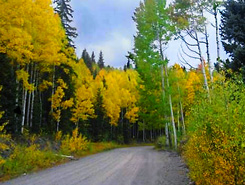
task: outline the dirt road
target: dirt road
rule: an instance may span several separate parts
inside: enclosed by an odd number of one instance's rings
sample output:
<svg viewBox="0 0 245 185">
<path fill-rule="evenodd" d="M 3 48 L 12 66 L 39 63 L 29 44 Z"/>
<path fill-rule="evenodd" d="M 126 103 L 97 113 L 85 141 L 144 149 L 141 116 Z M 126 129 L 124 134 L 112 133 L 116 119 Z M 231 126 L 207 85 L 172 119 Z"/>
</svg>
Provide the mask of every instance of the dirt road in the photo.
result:
<svg viewBox="0 0 245 185">
<path fill-rule="evenodd" d="M 187 170 L 181 161 L 180 157 L 173 153 L 169 152 L 156 151 L 150 145 L 145 147 L 137 147 L 117 149 L 101 153 L 80 159 L 80 160 L 71 162 L 55 167 L 36 173 L 20 177 L 4 183 L 0 183 L 0 185 L 186 185 L 190 182 L 187 177 Z"/>
</svg>

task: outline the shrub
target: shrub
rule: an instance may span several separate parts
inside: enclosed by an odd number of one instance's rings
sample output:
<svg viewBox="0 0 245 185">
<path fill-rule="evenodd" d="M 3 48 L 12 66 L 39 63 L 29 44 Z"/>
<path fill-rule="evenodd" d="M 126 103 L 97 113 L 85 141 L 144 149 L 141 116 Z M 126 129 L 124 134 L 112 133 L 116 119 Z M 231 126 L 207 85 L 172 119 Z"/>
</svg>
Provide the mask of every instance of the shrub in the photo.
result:
<svg viewBox="0 0 245 185">
<path fill-rule="evenodd" d="M 88 142 L 86 137 L 81 134 L 78 133 L 78 128 L 77 128 L 72 132 L 72 136 L 71 137 L 68 133 L 61 142 L 61 151 L 63 154 L 70 155 L 72 154 L 81 155 L 84 150 L 85 152 L 88 148 L 88 146 L 89 142 Z"/>
<path fill-rule="evenodd" d="M 42 151 L 38 149 L 38 145 L 32 144 L 34 145 L 28 146 L 30 147 L 22 146 L 16 146 L 16 147 L 12 155 L 5 162 L 2 167 L 3 171 L 4 174 L 13 176 L 16 175 L 41 168 L 49 167 L 60 160 L 60 157 L 55 155 L 52 151 Z"/>
<path fill-rule="evenodd" d="M 166 147 L 166 136 L 161 136 L 159 137 L 158 137 L 155 144 L 156 148 L 163 149 Z"/>
<path fill-rule="evenodd" d="M 198 184 L 210 184 L 214 185 L 225 184 L 244 184 L 245 174 L 245 157 L 244 153 L 245 147 L 245 112 L 244 114 L 245 106 L 245 90 L 244 85 L 239 85 L 233 82 L 227 81 L 214 86 L 211 92 L 211 102 L 204 97 L 199 97 L 196 105 L 192 107 L 191 113 L 188 119 L 188 135 L 189 139 L 184 148 L 184 154 L 190 168 L 190 177 Z"/>
</svg>

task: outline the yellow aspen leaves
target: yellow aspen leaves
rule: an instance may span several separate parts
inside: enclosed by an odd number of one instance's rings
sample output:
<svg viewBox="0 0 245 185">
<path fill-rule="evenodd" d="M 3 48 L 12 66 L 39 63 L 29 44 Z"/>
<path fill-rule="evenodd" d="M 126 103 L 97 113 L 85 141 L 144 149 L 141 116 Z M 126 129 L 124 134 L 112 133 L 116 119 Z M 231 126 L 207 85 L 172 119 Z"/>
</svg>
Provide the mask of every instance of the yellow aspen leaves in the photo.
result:
<svg viewBox="0 0 245 185">
<path fill-rule="evenodd" d="M 72 106 L 73 104 L 73 99 L 68 100 L 64 101 L 63 100 L 63 99 L 65 95 L 64 89 L 67 89 L 67 85 L 66 84 L 62 79 L 58 79 L 57 82 L 59 85 L 56 90 L 53 96 L 50 100 L 52 99 L 52 106 L 53 110 L 52 115 L 57 122 L 60 122 L 61 115 L 61 111 L 62 109 L 66 109 Z"/>
<path fill-rule="evenodd" d="M 93 106 L 94 92 L 95 88 L 94 87 L 94 83 L 93 78 L 89 70 L 84 63 L 82 59 L 77 63 L 75 63 L 71 64 L 76 75 L 73 76 L 73 80 L 75 85 L 76 91 L 75 89 L 74 105 L 72 108 L 72 116 L 71 121 L 72 121 L 77 125 L 80 119 L 81 120 L 86 120 L 90 117 L 94 117 L 94 110 Z"/>
<path fill-rule="evenodd" d="M 113 125 L 117 125 L 120 114 L 122 108 L 126 108 L 127 112 L 124 116 L 132 123 L 136 122 L 138 115 L 138 110 L 139 110 L 136 105 L 139 96 L 137 88 L 139 79 L 138 74 L 136 71 L 131 70 L 123 71 L 118 70 L 114 70 L 112 71 L 107 72 L 109 73 L 102 72 L 104 85 L 105 87 L 103 93 L 103 101 L 104 99 L 103 105 L 106 111 L 107 116 L 110 118 L 110 123 Z"/>
<path fill-rule="evenodd" d="M 28 72 L 27 72 L 23 69 L 16 71 L 17 79 L 19 81 L 23 81 L 23 87 L 27 90 L 31 92 L 32 91 L 34 91 L 34 85 L 29 83 L 28 80 L 29 76 Z"/>
<path fill-rule="evenodd" d="M 52 86 L 52 82 L 46 81 L 48 80 L 43 80 L 41 84 L 39 86 L 39 90 L 42 91 L 46 90 L 50 87 Z"/>
</svg>

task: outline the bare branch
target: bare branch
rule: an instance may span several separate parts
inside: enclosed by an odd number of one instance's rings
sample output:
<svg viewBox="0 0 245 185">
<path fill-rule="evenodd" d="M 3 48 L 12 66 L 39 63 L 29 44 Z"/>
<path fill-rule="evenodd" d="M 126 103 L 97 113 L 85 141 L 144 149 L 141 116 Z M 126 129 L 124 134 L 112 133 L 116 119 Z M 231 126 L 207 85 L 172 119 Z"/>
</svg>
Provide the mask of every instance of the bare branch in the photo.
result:
<svg viewBox="0 0 245 185">
<path fill-rule="evenodd" d="M 185 44 L 189 46 L 196 47 L 198 45 L 196 44 L 192 44 L 188 43 L 182 35 L 180 35 L 181 39 Z"/>
<path fill-rule="evenodd" d="M 186 30 L 187 34 L 193 39 L 196 41 L 197 40 L 191 32 L 191 29 L 190 31 Z"/>
<path fill-rule="evenodd" d="M 201 54 L 196 51 L 192 49 L 187 45 L 186 44 L 187 49 L 192 52 L 199 56 L 201 56 L 199 55 Z M 182 42 L 181 45 L 182 49 L 183 49 Z"/>
<path fill-rule="evenodd" d="M 181 63 L 183 63 L 185 65 L 185 64 L 188 65 L 191 69 L 197 69 L 187 62 L 180 52 L 178 52 L 177 57 L 178 57 L 178 59 L 180 60 Z M 183 59 L 181 60 L 180 57 Z M 180 54 L 180 57 L 179 57 L 179 54 Z M 184 60 L 182 61 L 182 60 Z"/>
<path fill-rule="evenodd" d="M 183 53 L 190 58 L 200 60 L 200 58 L 199 57 L 195 57 L 188 54 L 184 51 L 182 44 L 181 43 L 181 48 Z M 200 56 L 199 53 L 198 55 Z"/>
</svg>

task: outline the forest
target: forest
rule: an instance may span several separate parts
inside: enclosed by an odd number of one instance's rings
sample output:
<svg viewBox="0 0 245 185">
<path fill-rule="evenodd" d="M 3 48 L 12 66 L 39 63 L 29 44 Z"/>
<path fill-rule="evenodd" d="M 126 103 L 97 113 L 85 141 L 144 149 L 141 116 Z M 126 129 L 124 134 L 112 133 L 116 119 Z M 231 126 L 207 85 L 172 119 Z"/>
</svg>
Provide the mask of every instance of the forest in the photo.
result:
<svg viewBox="0 0 245 185">
<path fill-rule="evenodd" d="M 189 176 L 197 184 L 244 184 L 245 174 L 245 30 L 245 0 L 218 1 L 214 0 L 174 0 L 169 4 L 164 0 L 143 0 L 136 9 L 132 17 L 137 29 L 134 39 L 134 49 L 128 53 L 123 70 L 105 65 L 102 50 L 96 62 L 94 52 L 90 54 L 84 49 L 82 56 L 77 56 L 74 40 L 77 36 L 76 28 L 71 26 L 73 11 L 69 0 L 14 0 L 0 0 L 0 148 L 0 179 L 5 179 L 33 169 L 46 167 L 62 160 L 52 154 L 79 155 L 93 147 L 102 147 L 97 143 L 104 143 L 103 147 L 113 147 L 118 144 L 143 143 L 157 142 L 161 147 L 180 151 L 190 170 Z M 181 52 L 171 53 L 179 56 L 179 61 L 170 67 L 165 51 L 172 40 L 182 40 Z M 215 43 L 211 43 L 208 32 L 210 28 L 207 15 L 213 17 L 212 31 L 216 37 Z M 220 54 L 221 46 L 230 57 L 221 60 Z M 199 61 L 199 66 L 192 66 L 192 60 Z M 216 51 L 210 52 L 210 45 L 215 45 Z M 211 61 L 213 53 L 217 60 Z"/>
</svg>

